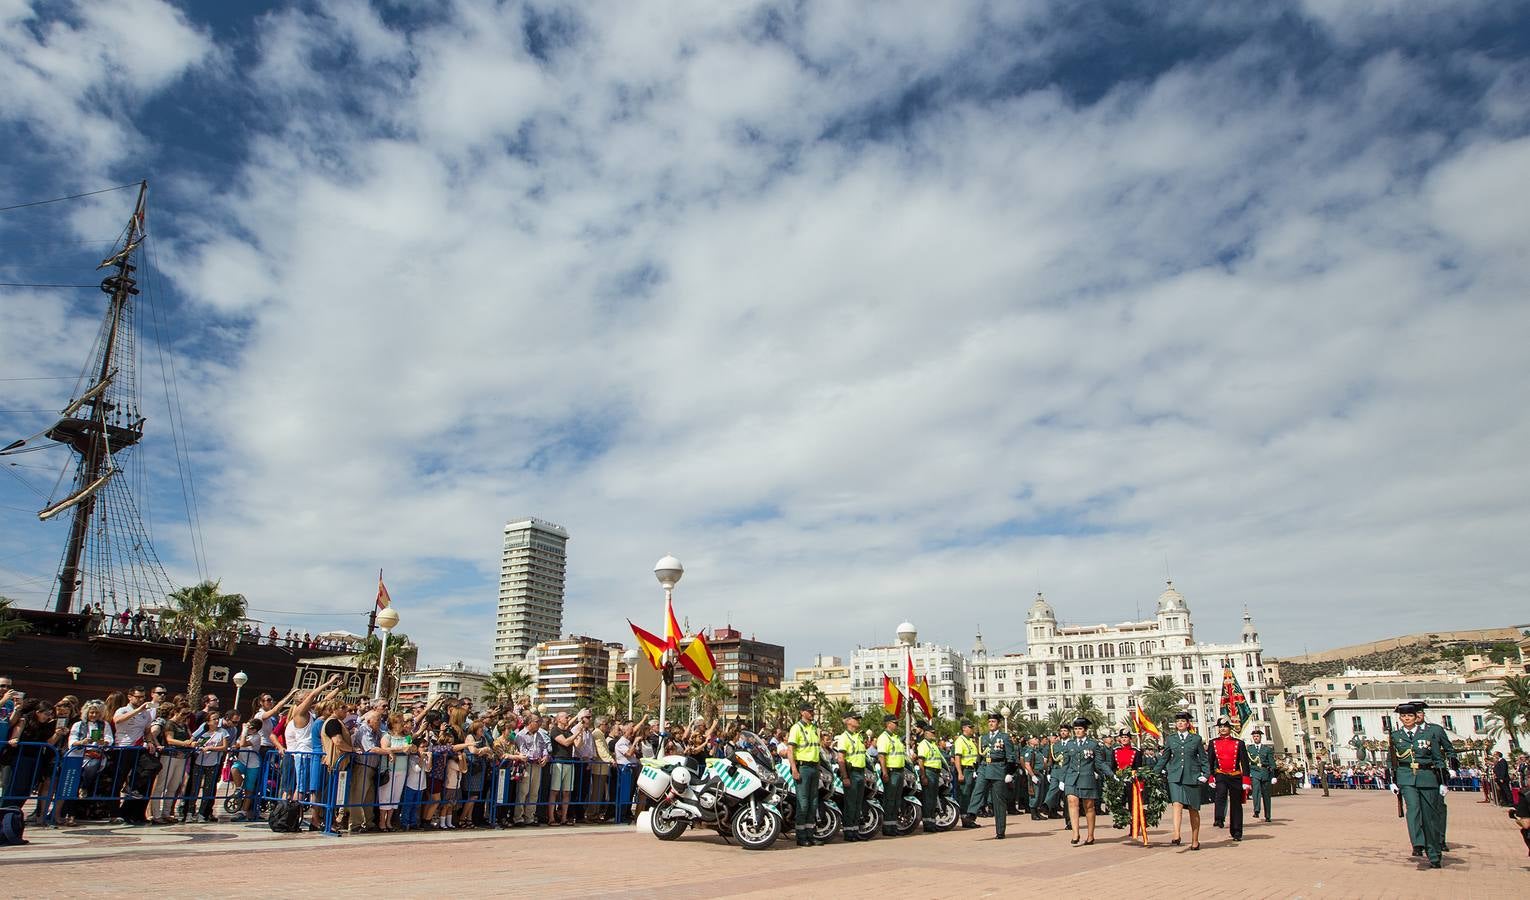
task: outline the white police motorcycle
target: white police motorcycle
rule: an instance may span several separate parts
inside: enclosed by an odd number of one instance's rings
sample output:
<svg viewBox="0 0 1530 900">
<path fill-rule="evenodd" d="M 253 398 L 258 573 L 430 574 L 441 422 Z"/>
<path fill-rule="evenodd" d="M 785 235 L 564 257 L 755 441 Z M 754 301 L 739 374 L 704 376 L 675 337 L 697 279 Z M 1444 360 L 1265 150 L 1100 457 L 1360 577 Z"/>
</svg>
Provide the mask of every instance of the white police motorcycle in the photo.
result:
<svg viewBox="0 0 1530 900">
<path fill-rule="evenodd" d="M 764 746 L 757 736 L 747 732 L 741 735 L 740 747 L 729 759 L 709 758 L 700 774 L 691 769 L 687 756 L 668 756 L 658 759 L 643 759 L 637 787 L 655 803 L 650 820 L 652 831 L 660 840 L 675 840 L 694 824 L 713 827 L 726 839 L 736 840 L 745 850 L 767 850 L 781 833 L 783 821 L 780 805 L 787 792 L 766 758 L 761 759 L 754 747 Z"/>
</svg>

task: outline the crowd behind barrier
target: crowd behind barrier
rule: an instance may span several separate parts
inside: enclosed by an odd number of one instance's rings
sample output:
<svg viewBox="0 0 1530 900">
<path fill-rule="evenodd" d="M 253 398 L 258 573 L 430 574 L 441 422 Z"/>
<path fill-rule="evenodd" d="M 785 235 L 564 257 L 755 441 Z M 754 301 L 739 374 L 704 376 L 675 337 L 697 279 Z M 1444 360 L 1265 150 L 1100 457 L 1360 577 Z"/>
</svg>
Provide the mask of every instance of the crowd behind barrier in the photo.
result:
<svg viewBox="0 0 1530 900">
<path fill-rule="evenodd" d="M 215 695 L 204 696 L 200 710 L 160 688 L 142 689 L 83 704 L 69 696 L 52 705 L 24 699 L 0 679 L 0 806 L 24 807 L 32 824 L 69 826 L 80 820 L 104 820 L 127 825 L 263 821 L 280 805 L 300 810 L 299 829 L 354 833 L 422 828 L 512 827 L 632 821 L 640 755 L 659 749 L 649 724 L 592 716 L 588 710 L 542 718 L 524 702 L 474 711 L 470 700 L 449 698 L 390 711 L 383 702 L 347 702 L 338 677 L 315 688 L 286 695 L 257 694 L 246 719 L 236 710 L 221 712 Z"/>
</svg>

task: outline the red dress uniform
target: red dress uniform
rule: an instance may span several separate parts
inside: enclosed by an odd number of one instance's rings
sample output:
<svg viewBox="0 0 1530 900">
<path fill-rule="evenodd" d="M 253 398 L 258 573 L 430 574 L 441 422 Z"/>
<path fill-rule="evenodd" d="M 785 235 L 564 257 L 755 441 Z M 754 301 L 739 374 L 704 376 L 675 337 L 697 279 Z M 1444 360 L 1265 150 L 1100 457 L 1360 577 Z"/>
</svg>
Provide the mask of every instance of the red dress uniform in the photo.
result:
<svg viewBox="0 0 1530 900">
<path fill-rule="evenodd" d="M 1236 840 L 1241 840 L 1243 829 L 1243 804 L 1251 790 L 1250 763 L 1245 742 L 1235 737 L 1218 737 L 1211 740 L 1209 747 L 1214 788 L 1215 826 L 1223 826 L 1223 814 L 1225 810 L 1230 835 Z"/>
</svg>

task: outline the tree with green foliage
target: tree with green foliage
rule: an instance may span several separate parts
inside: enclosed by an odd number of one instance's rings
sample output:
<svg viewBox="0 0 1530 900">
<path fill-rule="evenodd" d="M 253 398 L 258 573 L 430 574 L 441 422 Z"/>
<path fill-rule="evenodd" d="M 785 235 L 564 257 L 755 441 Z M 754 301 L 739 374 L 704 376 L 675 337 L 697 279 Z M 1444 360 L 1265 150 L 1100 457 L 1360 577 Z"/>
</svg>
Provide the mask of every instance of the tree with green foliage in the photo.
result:
<svg viewBox="0 0 1530 900">
<path fill-rule="evenodd" d="M 13 607 L 14 602 L 11 598 L 0 596 L 0 641 L 10 640 L 20 634 L 30 631 L 30 624 L 18 617 Z"/>
<path fill-rule="evenodd" d="M 481 698 L 487 703 L 513 703 L 519 697 L 526 693 L 533 684 L 533 679 L 523 671 L 515 668 L 508 668 L 501 671 L 493 672 L 481 689 Z"/>
<path fill-rule="evenodd" d="M 243 595 L 222 593 L 220 581 L 204 581 L 198 584 L 178 589 L 167 596 L 168 608 L 160 618 L 166 630 L 185 634 L 184 660 L 186 652 L 191 652 L 192 662 L 186 696 L 199 703 L 211 642 L 214 637 L 223 637 L 232 654 L 235 643 L 232 639 L 233 632 L 246 618 L 247 602 Z"/>
<path fill-rule="evenodd" d="M 383 646 L 381 634 L 387 637 L 387 655 L 381 688 L 379 695 L 384 698 L 392 698 L 402 675 L 413 669 L 418 650 L 405 633 L 397 632 L 378 632 L 363 640 L 354 655 L 357 667 L 363 672 L 376 673 L 380 662 L 379 656 Z"/>
<path fill-rule="evenodd" d="M 1171 720 L 1180 707 L 1180 702 L 1186 695 L 1179 685 L 1171 675 L 1159 675 L 1150 677 L 1140 699 L 1139 704 L 1145 715 L 1166 735 L 1172 728 Z"/>
<path fill-rule="evenodd" d="M 1506 735 L 1515 751 L 1519 748 L 1518 735 L 1530 733 L 1530 676 L 1510 676 L 1505 678 L 1494 695 L 1488 710 L 1489 720 L 1494 730 L 1493 736 Z"/>
</svg>

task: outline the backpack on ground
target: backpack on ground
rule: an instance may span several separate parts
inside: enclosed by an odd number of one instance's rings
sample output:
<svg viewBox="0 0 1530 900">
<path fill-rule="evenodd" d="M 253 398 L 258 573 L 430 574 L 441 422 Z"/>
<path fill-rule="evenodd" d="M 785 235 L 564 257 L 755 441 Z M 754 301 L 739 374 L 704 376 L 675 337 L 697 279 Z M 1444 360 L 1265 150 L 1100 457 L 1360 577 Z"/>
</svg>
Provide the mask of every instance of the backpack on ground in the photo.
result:
<svg viewBox="0 0 1530 900">
<path fill-rule="evenodd" d="M 303 804 L 290 800 L 283 799 L 277 802 L 273 807 L 268 817 L 268 823 L 271 831 L 281 833 L 299 831 L 303 814 Z"/>
<path fill-rule="evenodd" d="M 23 810 L 18 807 L 5 807 L 0 809 L 0 846 L 21 845 L 29 843 L 23 836 L 25 823 Z"/>
</svg>

